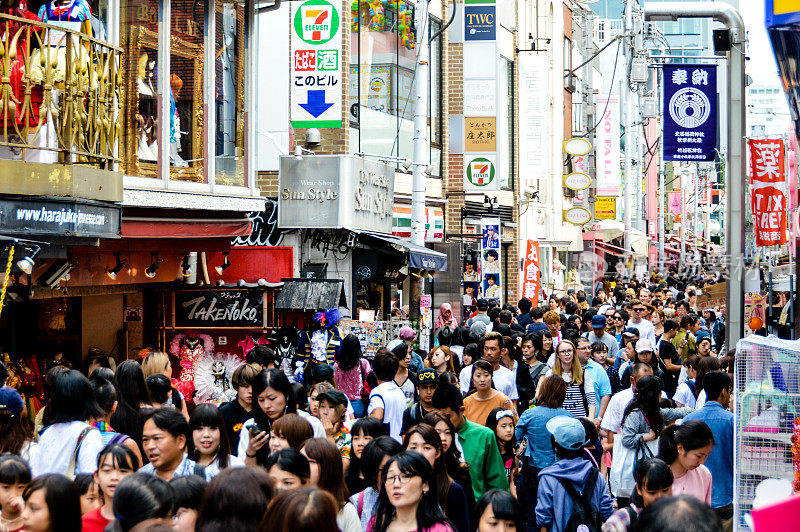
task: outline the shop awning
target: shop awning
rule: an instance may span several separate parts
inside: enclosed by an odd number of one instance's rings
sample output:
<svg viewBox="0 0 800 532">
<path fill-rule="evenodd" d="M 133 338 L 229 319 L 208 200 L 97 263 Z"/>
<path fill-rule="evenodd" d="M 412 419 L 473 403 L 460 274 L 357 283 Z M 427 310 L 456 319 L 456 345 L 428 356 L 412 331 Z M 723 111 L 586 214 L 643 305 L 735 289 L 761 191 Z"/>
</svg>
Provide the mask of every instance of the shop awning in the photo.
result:
<svg viewBox="0 0 800 532">
<path fill-rule="evenodd" d="M 165 219 L 129 218 L 123 217 L 121 228 L 121 237 L 126 238 L 221 238 L 234 238 L 238 236 L 249 236 L 252 228 L 252 222 L 248 219 L 215 220 L 211 219 L 185 219 L 177 218 L 173 220 Z"/>
<path fill-rule="evenodd" d="M 400 251 L 408 254 L 410 267 L 429 270 L 444 271 L 447 269 L 447 255 L 412 243 L 405 239 L 383 234 L 367 232 L 358 232 L 358 234 L 377 240 L 381 241 Z"/>
<path fill-rule="evenodd" d="M 343 281 L 339 279 L 309 279 L 285 278 L 281 281 L 285 284 L 276 299 L 275 309 L 306 310 L 321 310 L 336 307 L 347 307 L 346 300 L 343 289 Z"/>
</svg>

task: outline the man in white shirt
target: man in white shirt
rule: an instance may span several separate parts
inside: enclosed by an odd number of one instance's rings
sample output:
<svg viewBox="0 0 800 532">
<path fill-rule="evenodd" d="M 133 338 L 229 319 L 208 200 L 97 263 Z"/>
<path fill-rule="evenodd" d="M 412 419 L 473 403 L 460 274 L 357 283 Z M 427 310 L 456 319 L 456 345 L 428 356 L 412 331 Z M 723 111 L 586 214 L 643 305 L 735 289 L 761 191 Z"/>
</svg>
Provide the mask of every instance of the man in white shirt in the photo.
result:
<svg viewBox="0 0 800 532">
<path fill-rule="evenodd" d="M 402 444 L 401 432 L 403 417 L 406 407 L 406 399 L 403 392 L 394 381 L 399 364 L 395 356 L 388 354 L 375 357 L 372 367 L 379 384 L 370 393 L 368 408 L 368 415 L 382 421 L 389 429 L 389 435 Z"/>
<path fill-rule="evenodd" d="M 518 397 L 515 375 L 513 371 L 505 367 L 500 364 L 503 338 L 500 333 L 494 331 L 486 334 L 482 340 L 483 346 L 483 359 L 493 365 L 493 380 L 494 388 L 506 395 L 511 400 L 516 404 Z"/>
<path fill-rule="evenodd" d="M 634 299 L 631 303 L 631 316 L 626 327 L 633 327 L 639 330 L 639 338 L 650 340 L 651 345 L 656 345 L 655 329 L 653 323 L 648 320 L 642 318 L 642 317 L 646 311 L 645 305 L 638 299 Z"/>
</svg>

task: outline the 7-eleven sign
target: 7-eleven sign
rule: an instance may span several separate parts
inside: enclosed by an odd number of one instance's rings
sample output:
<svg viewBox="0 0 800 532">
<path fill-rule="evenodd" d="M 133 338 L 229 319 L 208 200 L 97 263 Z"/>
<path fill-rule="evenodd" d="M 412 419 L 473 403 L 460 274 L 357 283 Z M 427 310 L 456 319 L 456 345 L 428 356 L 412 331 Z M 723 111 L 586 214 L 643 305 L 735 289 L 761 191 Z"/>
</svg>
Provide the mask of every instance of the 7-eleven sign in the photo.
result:
<svg viewBox="0 0 800 532">
<path fill-rule="evenodd" d="M 466 168 L 464 185 L 465 189 L 480 190 L 496 190 L 497 184 L 495 163 L 487 157 L 478 157 L 468 161 Z"/>
<path fill-rule="evenodd" d="M 323 44 L 331 40 L 338 30 L 340 21 L 338 11 L 335 6 L 326 0 L 309 0 L 300 6 L 295 15 L 294 22 L 294 28 L 296 35 L 308 44 L 317 45 Z"/>
</svg>

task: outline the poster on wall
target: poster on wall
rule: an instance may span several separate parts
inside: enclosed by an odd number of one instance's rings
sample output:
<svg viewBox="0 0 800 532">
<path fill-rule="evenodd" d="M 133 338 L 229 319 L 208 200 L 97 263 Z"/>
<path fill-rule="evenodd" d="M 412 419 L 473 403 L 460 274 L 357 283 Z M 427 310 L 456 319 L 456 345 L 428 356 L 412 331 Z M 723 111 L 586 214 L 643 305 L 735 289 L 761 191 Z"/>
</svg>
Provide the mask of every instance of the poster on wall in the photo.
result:
<svg viewBox="0 0 800 532">
<path fill-rule="evenodd" d="M 501 222 L 499 218 L 482 218 L 481 223 L 481 235 L 480 276 L 480 289 L 481 297 L 488 299 L 497 299 L 502 305 L 502 270 L 501 266 L 502 250 L 500 243 Z"/>
<path fill-rule="evenodd" d="M 756 246 L 782 245 L 788 241 L 787 228 L 787 203 L 785 165 L 785 147 L 782 139 L 749 139 L 748 143 L 750 151 L 750 195 Z"/>
</svg>

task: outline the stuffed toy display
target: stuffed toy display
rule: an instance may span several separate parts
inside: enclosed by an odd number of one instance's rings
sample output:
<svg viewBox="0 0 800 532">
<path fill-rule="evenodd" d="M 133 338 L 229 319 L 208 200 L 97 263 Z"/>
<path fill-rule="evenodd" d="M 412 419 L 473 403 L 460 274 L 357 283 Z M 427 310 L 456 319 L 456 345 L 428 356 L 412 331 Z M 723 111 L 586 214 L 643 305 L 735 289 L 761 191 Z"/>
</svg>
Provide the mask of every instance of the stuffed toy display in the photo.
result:
<svg viewBox="0 0 800 532">
<path fill-rule="evenodd" d="M 189 331 L 185 334 L 177 334 L 170 343 L 170 354 L 179 358 L 181 369 L 178 379 L 172 379 L 172 384 L 183 396 L 188 403 L 194 403 L 193 396 L 195 389 L 194 381 L 197 361 L 204 355 L 209 356 L 213 354 L 215 346 L 211 336 L 204 334 L 199 334 L 195 331 Z"/>
</svg>

